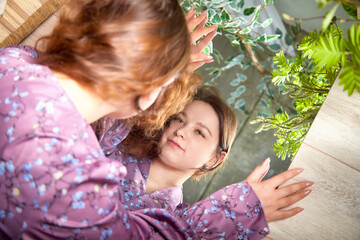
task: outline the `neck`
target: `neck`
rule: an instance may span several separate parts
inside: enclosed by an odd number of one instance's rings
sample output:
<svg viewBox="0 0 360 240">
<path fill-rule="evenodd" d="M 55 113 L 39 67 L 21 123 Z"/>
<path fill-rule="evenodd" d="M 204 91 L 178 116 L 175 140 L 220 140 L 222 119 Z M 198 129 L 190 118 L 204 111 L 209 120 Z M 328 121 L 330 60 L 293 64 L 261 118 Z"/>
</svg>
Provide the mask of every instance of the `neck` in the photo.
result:
<svg viewBox="0 0 360 240">
<path fill-rule="evenodd" d="M 64 90 L 73 103 L 80 114 L 86 119 L 88 123 L 91 123 L 110 113 L 114 111 L 114 107 L 86 88 L 77 83 L 76 81 L 64 74 L 59 72 L 53 71 L 53 73 L 56 77 Z"/>
<path fill-rule="evenodd" d="M 180 186 L 189 178 L 193 175 L 194 171 L 183 171 L 169 167 L 169 166 L 165 165 L 160 161 L 157 159 L 153 159 L 150 168 L 147 186 L 146 189 L 146 193 L 149 193 L 154 191 L 163 189 L 171 187 Z"/>
</svg>

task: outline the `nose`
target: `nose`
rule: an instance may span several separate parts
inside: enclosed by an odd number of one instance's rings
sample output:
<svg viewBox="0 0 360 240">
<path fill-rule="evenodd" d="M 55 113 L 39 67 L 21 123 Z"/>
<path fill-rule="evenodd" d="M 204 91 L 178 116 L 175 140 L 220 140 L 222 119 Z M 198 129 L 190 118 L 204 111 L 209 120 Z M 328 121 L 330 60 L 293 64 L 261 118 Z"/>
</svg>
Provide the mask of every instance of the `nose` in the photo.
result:
<svg viewBox="0 0 360 240">
<path fill-rule="evenodd" d="M 186 127 L 187 126 L 183 125 L 179 127 L 174 130 L 174 135 L 183 139 L 186 137 Z"/>
</svg>

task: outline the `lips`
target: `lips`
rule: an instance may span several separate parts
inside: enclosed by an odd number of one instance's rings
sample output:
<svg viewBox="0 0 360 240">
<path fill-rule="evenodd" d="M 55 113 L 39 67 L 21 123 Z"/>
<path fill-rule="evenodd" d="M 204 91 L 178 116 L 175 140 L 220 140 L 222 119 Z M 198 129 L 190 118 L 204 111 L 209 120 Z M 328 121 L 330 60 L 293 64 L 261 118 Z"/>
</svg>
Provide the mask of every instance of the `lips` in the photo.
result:
<svg viewBox="0 0 360 240">
<path fill-rule="evenodd" d="M 176 142 L 177 141 L 171 140 L 169 139 L 168 142 L 172 145 L 182 150 L 184 149 Z"/>
</svg>

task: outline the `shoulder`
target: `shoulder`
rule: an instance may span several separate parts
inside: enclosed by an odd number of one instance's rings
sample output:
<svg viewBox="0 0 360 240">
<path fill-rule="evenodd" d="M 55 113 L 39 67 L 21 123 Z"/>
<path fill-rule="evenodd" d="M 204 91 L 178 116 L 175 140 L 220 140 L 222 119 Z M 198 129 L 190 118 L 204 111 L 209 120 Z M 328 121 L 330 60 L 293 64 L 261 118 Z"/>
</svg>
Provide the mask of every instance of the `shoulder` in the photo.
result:
<svg viewBox="0 0 360 240">
<path fill-rule="evenodd" d="M 29 46 L 15 45 L 13 46 L 9 46 L 0 48 L 0 55 L 1 61 L 3 61 L 7 60 L 11 62 L 15 61 L 26 62 L 30 62 L 34 61 L 34 59 L 38 58 L 38 55 L 34 48 Z"/>
</svg>

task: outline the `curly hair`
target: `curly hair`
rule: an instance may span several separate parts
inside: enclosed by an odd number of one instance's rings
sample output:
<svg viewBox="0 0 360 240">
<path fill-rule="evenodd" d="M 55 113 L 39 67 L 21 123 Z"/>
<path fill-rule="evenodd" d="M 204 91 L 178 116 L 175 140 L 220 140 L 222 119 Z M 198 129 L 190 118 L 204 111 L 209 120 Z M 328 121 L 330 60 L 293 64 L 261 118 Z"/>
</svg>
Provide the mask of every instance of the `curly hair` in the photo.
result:
<svg viewBox="0 0 360 240">
<path fill-rule="evenodd" d="M 39 51 L 39 63 L 49 66 L 53 70 L 63 73 L 70 77 L 105 100 L 115 104 L 123 99 L 142 95 L 162 86 L 173 76 L 180 74 L 180 78 L 176 80 L 175 88 L 179 88 L 183 91 L 184 97 L 166 98 L 167 105 L 182 106 L 189 98 L 187 91 L 198 83 L 190 80 L 190 74 L 185 71 L 189 61 L 190 51 L 190 41 L 185 18 L 177 1 L 171 0 L 70 0 L 64 7 L 60 15 L 58 24 L 50 35 L 38 40 L 36 48 L 41 41 L 43 51 Z M 143 118 L 142 124 L 150 129 L 154 129 L 162 123 L 157 122 L 159 118 Z M 166 112 L 161 105 L 151 111 Z"/>
<path fill-rule="evenodd" d="M 237 124 L 237 120 L 235 115 L 231 108 L 230 108 L 220 96 L 218 92 L 214 87 L 206 86 L 202 86 L 197 90 L 196 94 L 193 98 L 193 100 L 198 100 L 209 104 L 216 112 L 219 118 L 219 136 L 218 151 L 219 155 L 223 151 L 229 153 L 236 134 Z M 119 150 L 126 154 L 135 156 L 136 157 L 146 157 L 152 159 L 158 157 L 159 153 L 158 144 L 160 141 L 163 131 L 168 125 L 168 124 L 175 115 L 169 117 L 161 130 L 156 131 L 155 130 L 151 136 L 145 135 L 145 129 L 138 126 L 133 127 L 124 141 L 118 146 Z M 209 168 L 204 165 L 193 174 L 192 178 L 199 180 L 202 176 L 215 171 L 224 163 L 226 159 L 223 161 Z M 177 114 L 182 111 L 178 111 Z"/>
</svg>

